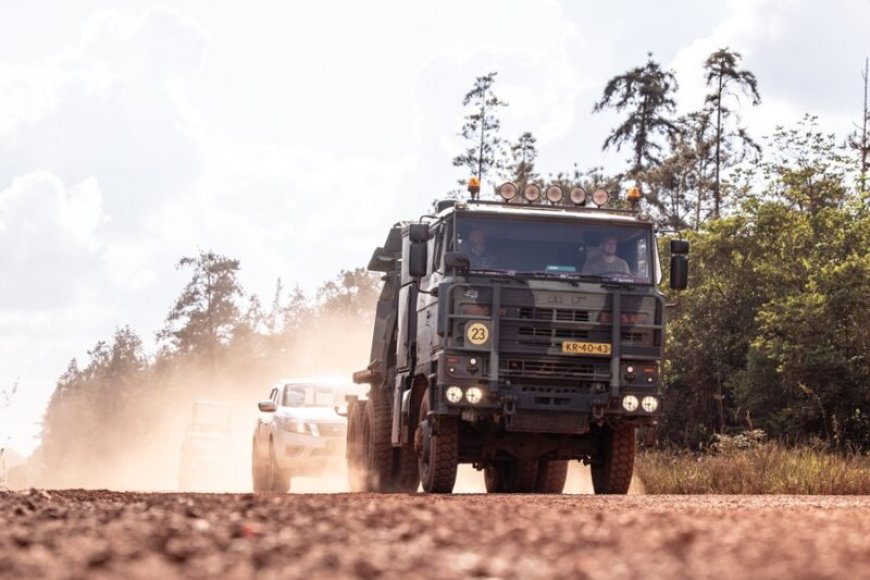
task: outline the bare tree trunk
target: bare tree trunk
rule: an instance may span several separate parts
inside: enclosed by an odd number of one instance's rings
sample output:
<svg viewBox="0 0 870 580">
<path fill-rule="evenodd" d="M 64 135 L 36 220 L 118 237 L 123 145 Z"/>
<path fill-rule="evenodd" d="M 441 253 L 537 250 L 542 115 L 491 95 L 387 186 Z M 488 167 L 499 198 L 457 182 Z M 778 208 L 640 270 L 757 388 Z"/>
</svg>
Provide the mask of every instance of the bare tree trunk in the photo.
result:
<svg viewBox="0 0 870 580">
<path fill-rule="evenodd" d="M 720 204 L 721 200 L 720 181 L 721 153 L 721 142 L 722 138 L 721 119 L 723 82 L 723 78 L 720 74 L 717 98 L 717 118 L 716 141 L 715 172 L 714 210 L 714 219 L 720 218 Z"/>
<path fill-rule="evenodd" d="M 870 120 L 870 110 L 868 110 L 868 63 L 870 63 L 870 59 L 865 58 L 865 68 L 863 73 L 864 87 L 864 97 L 860 153 L 861 151 L 860 178 L 859 177 L 860 188 L 862 193 L 867 191 L 868 155 L 870 148 L 870 143 L 868 143 L 868 120 Z"/>
</svg>

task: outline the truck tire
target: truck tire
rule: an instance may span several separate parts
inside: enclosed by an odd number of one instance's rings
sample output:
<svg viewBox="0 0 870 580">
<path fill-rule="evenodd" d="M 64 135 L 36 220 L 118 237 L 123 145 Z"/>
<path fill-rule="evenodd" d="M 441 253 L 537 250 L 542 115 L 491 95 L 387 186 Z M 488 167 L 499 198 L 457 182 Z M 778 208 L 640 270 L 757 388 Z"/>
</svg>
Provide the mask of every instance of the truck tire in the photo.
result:
<svg viewBox="0 0 870 580">
<path fill-rule="evenodd" d="M 252 469 L 252 483 L 254 493 L 263 493 L 271 491 L 271 474 L 269 465 L 264 465 L 262 459 L 259 459 L 256 450 L 256 441 L 252 445 L 252 455 L 251 459 Z"/>
<path fill-rule="evenodd" d="M 368 492 L 366 473 L 362 451 L 363 447 L 362 438 L 362 424 L 364 420 L 366 401 L 358 401 L 352 405 L 348 415 L 348 427 L 346 445 L 346 453 L 349 488 L 351 492 Z"/>
<path fill-rule="evenodd" d="M 429 394 L 428 389 L 422 399 L 420 411 L 420 424 L 418 431 L 422 449 L 419 458 L 419 473 L 424 492 L 430 493 L 451 493 L 455 484 L 459 459 L 459 425 L 456 417 L 440 416 L 436 431 L 431 426 L 427 425 L 429 409 Z"/>
<path fill-rule="evenodd" d="M 595 494 L 627 494 L 631 482 L 635 453 L 635 428 L 631 427 L 618 430 L 614 430 L 608 427 L 603 427 L 599 445 L 599 459 L 591 464 L 591 475 Z"/>
<path fill-rule="evenodd" d="M 484 469 L 485 486 L 488 493 L 535 493 L 539 469 L 537 461 L 519 460 L 509 460 L 488 465 Z"/>
<path fill-rule="evenodd" d="M 395 478 L 393 484 L 393 491 L 400 493 L 412 493 L 416 492 L 420 484 L 420 475 L 418 458 L 412 446 L 404 446 L 399 448 L 394 448 Z"/>
<path fill-rule="evenodd" d="M 290 490 L 291 476 L 289 471 L 280 469 L 275 457 L 274 445 L 270 439 L 270 460 L 269 464 L 270 480 L 270 491 L 276 493 L 286 493 Z"/>
<path fill-rule="evenodd" d="M 567 477 L 568 469 L 568 461 L 562 460 L 555 460 L 553 461 L 539 461 L 535 486 L 535 492 L 545 494 L 560 494 L 563 492 Z"/>
<path fill-rule="evenodd" d="M 393 480 L 394 452 L 390 439 L 392 420 L 390 402 L 385 393 L 379 389 L 373 387 L 363 415 L 362 430 L 362 449 L 363 463 L 365 470 L 366 490 L 374 492 L 392 492 Z"/>
</svg>

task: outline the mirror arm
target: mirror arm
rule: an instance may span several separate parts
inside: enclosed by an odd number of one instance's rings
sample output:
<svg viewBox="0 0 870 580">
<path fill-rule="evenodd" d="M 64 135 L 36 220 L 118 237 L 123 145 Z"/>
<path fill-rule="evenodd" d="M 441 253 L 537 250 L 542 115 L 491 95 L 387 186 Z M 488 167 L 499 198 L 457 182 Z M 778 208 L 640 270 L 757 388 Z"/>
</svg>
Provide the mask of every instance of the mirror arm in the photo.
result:
<svg viewBox="0 0 870 580">
<path fill-rule="evenodd" d="M 675 290 L 676 294 L 674 301 L 670 303 L 666 303 L 665 305 L 667 308 L 676 309 L 680 307 L 681 303 L 681 290 Z"/>
</svg>

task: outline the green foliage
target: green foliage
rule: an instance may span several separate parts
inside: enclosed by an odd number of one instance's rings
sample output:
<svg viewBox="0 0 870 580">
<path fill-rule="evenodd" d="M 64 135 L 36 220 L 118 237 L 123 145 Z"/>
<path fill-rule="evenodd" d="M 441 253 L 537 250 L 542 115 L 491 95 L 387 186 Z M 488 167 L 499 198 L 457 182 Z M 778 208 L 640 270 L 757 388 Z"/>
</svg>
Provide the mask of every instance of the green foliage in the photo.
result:
<svg viewBox="0 0 870 580">
<path fill-rule="evenodd" d="M 709 56 L 704 65 L 706 85 L 712 90 L 705 98 L 705 104 L 710 117 L 714 122 L 714 164 L 713 203 L 712 216 L 719 217 L 722 203 L 721 172 L 736 161 L 741 161 L 750 150 L 760 151 L 745 129 L 738 126 L 730 127 L 729 119 L 736 114 L 727 104 L 729 99 L 739 101 L 738 91 L 749 97 L 752 105 L 758 105 L 761 101 L 757 79 L 752 72 L 737 68 L 742 58 L 740 54 L 726 48 L 717 50 Z"/>
<path fill-rule="evenodd" d="M 671 136 L 679 130 L 671 118 L 676 106 L 671 94 L 677 90 L 677 83 L 673 72 L 662 70 L 660 64 L 654 61 L 650 53 L 646 64 L 632 69 L 611 79 L 605 87 L 602 97 L 594 106 L 593 111 L 598 112 L 611 108 L 618 112 L 627 111 L 627 117 L 606 139 L 603 146 L 605 150 L 614 145 L 618 152 L 624 144 L 631 143 L 633 150 L 633 165 L 629 173 L 630 178 L 660 162 L 662 146 L 656 139 L 658 135 Z"/>
<path fill-rule="evenodd" d="M 508 170 L 506 177 L 518 185 L 520 192 L 527 184 L 537 182 L 539 178 L 535 171 L 535 161 L 537 157 L 536 138 L 529 132 L 524 132 L 515 143 L 510 144 L 510 151 L 512 163 Z"/>
<path fill-rule="evenodd" d="M 870 337 L 870 218 L 860 197 L 847 189 L 847 165 L 833 139 L 802 127 L 794 130 L 781 129 L 773 136 L 773 158 L 761 163 L 768 181 L 760 197 L 746 199 L 736 215 L 709 223 L 692 238 L 692 284 L 669 331 L 668 394 L 672 404 L 663 425 L 667 438 L 691 445 L 704 444 L 713 433 L 758 426 L 782 441 L 804 441 L 817 436 L 839 446 L 870 447 Z"/>
<path fill-rule="evenodd" d="M 167 317 L 165 327 L 158 335 L 159 339 L 176 351 L 184 353 L 208 353 L 212 358 L 217 347 L 228 343 L 236 326 L 240 310 L 237 301 L 243 293 L 235 277 L 241 265 L 238 260 L 230 259 L 210 251 L 201 251 L 197 257 L 183 257 L 178 263 L 179 268 L 192 268 L 193 275 Z"/>
</svg>

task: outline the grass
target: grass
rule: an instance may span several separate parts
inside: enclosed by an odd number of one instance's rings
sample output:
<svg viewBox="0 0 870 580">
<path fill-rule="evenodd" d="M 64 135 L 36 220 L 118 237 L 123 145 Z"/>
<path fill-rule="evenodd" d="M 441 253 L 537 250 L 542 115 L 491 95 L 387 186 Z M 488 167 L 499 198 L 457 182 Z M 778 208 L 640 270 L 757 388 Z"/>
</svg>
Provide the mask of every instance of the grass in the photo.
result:
<svg viewBox="0 0 870 580">
<path fill-rule="evenodd" d="M 870 456 L 854 454 L 844 455 L 807 447 L 790 448 L 774 442 L 762 442 L 746 448 L 729 447 L 717 448 L 705 454 L 669 451 L 647 451 L 638 456 L 634 472 L 642 480 L 646 494 L 787 494 L 810 495 L 870 495 Z"/>
</svg>

